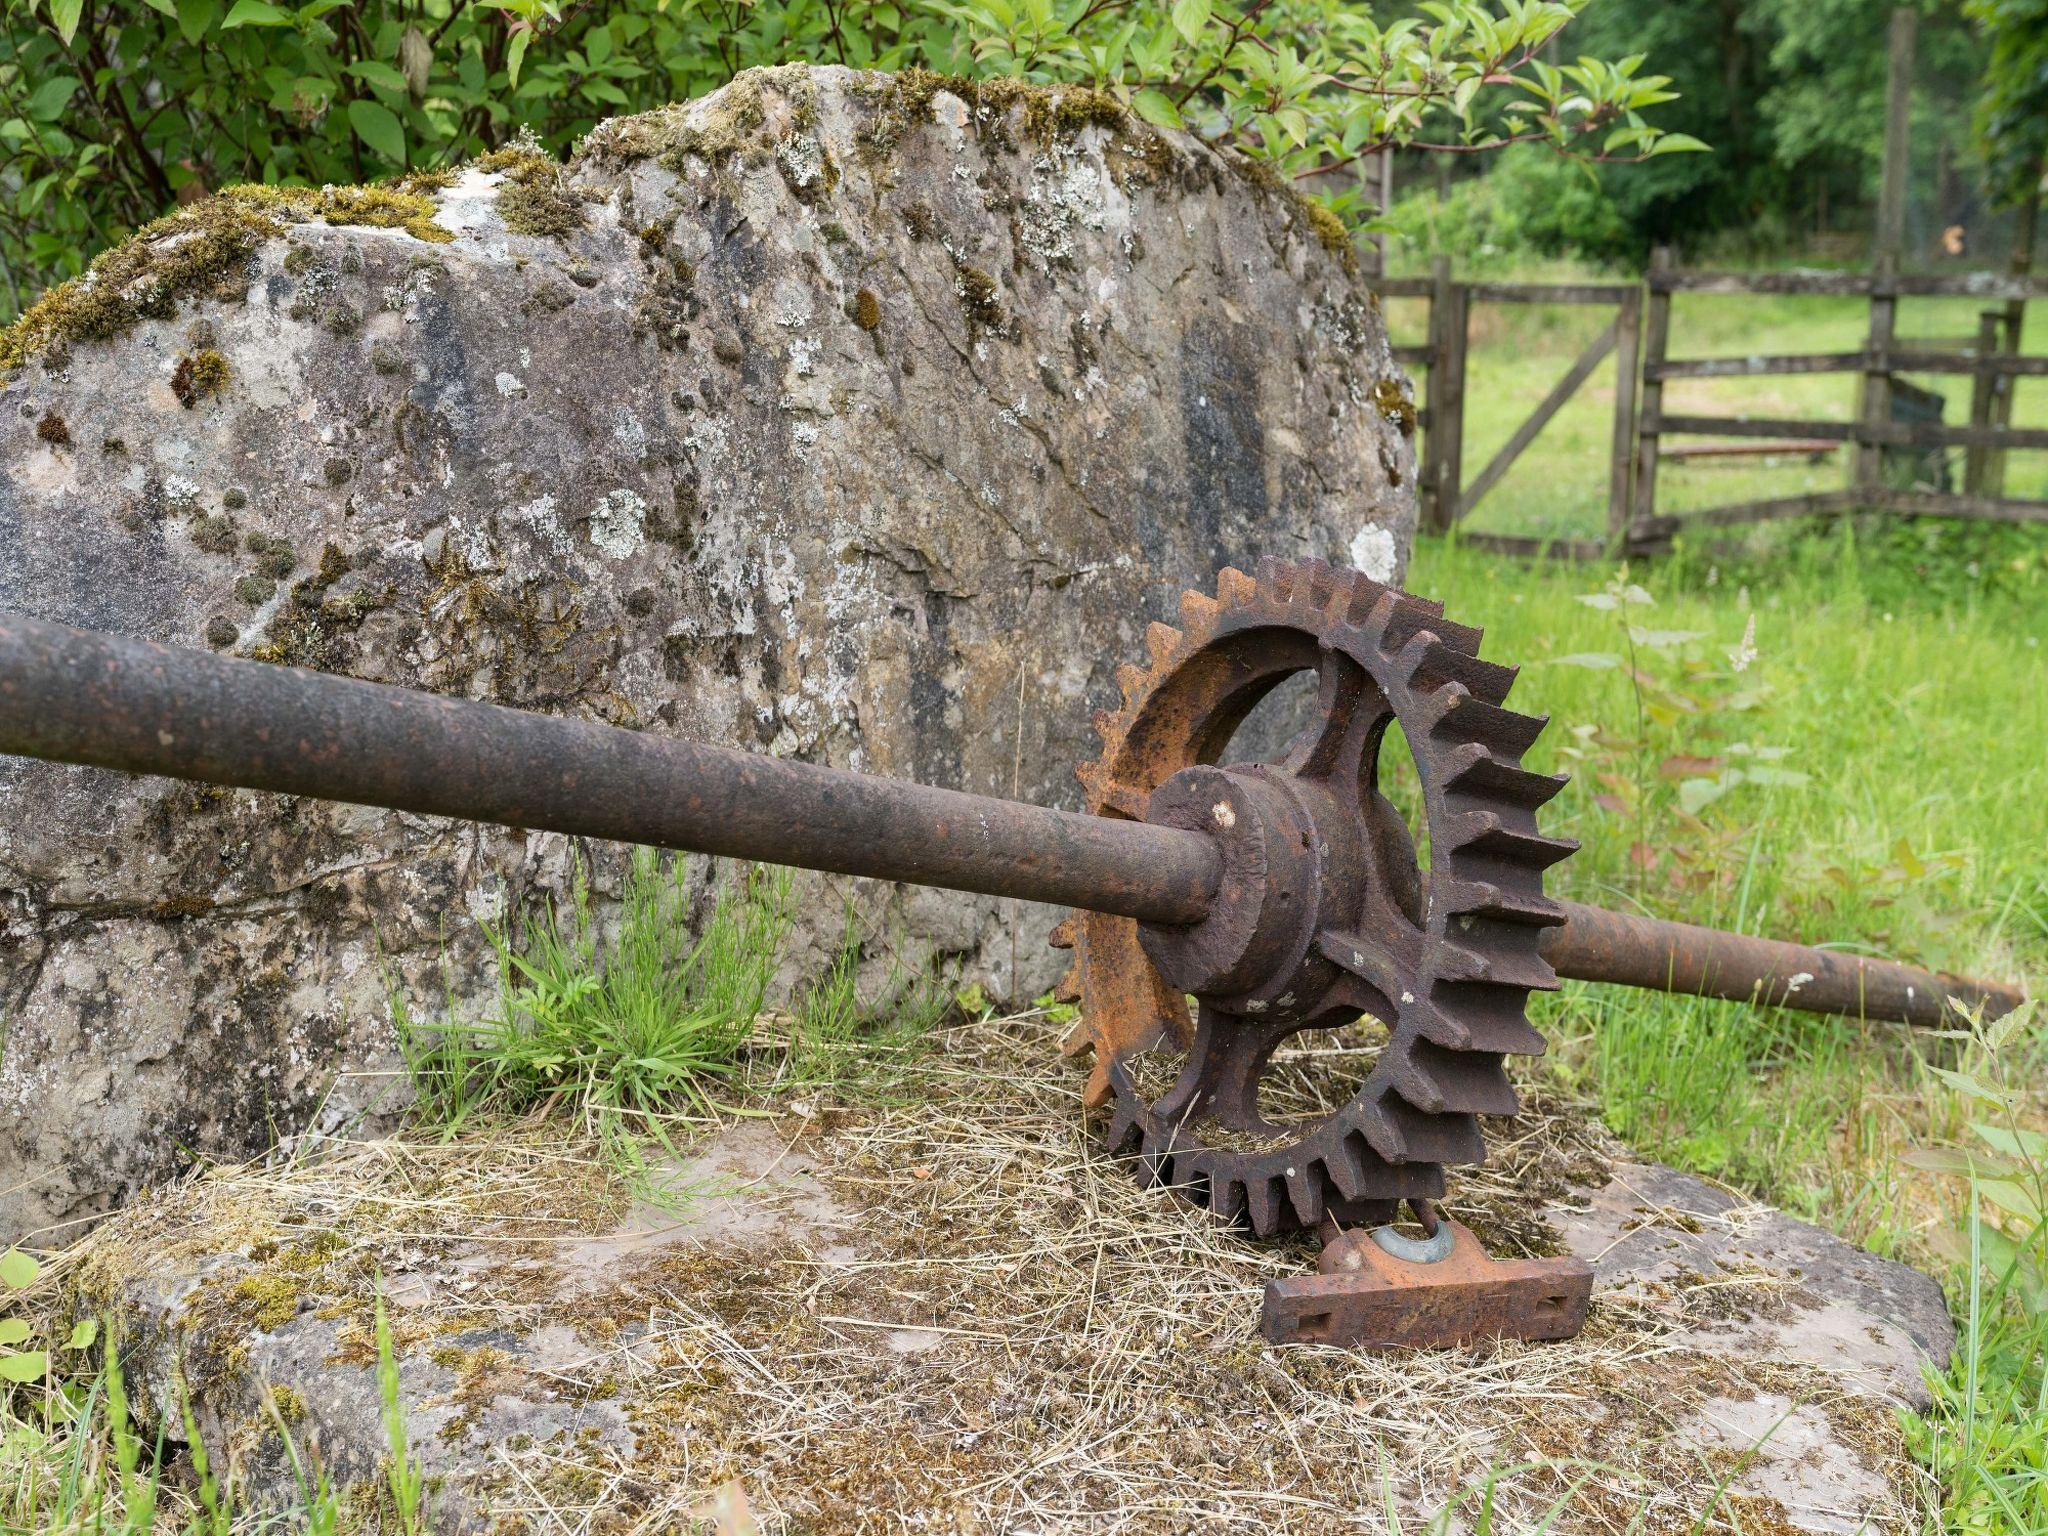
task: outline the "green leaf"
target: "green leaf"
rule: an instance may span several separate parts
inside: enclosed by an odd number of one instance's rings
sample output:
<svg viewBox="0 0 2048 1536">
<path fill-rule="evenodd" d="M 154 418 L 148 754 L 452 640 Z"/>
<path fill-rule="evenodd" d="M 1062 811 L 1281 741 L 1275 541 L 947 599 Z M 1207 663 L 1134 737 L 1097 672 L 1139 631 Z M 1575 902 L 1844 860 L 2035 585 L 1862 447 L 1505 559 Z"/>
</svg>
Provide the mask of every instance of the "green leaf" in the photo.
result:
<svg viewBox="0 0 2048 1536">
<path fill-rule="evenodd" d="M 41 1273 L 41 1266 L 37 1261 L 17 1248 L 11 1248 L 0 1254 L 0 1283 L 17 1290 L 24 1289 L 33 1284 Z"/>
<path fill-rule="evenodd" d="M 348 119 L 356 135 L 368 147 L 382 157 L 400 166 L 406 164 L 406 145 L 403 127 L 395 113 L 375 101 L 360 99 L 350 103 L 347 110 Z M 238 5 L 247 3 L 251 0 L 238 0 Z"/>
<path fill-rule="evenodd" d="M 2002 1108 L 2007 1105 L 2007 1096 L 1999 1091 L 1984 1084 L 1969 1074 L 1932 1066 L 1931 1072 L 1957 1092 L 1975 1100 Z"/>
<path fill-rule="evenodd" d="M 237 0 L 221 24 L 221 30 L 235 29 L 244 26 L 283 26 L 291 24 L 291 18 L 286 12 L 264 0 Z"/>
<path fill-rule="evenodd" d="M 1679 782 L 1677 796 L 1681 808 L 1687 815 L 1694 815 L 1726 793 L 1728 785 L 1718 779 L 1708 778 L 1690 778 Z"/>
<path fill-rule="evenodd" d="M 214 24 L 220 13 L 219 0 L 177 0 L 177 18 L 181 34 L 187 43 L 197 43 Z"/>
<path fill-rule="evenodd" d="M 98 1340 L 99 1326 L 96 1319 L 82 1319 L 75 1324 L 67 1342 L 67 1347 L 73 1350 L 89 1349 Z"/>
<path fill-rule="evenodd" d="M 1634 643 L 1656 649 L 1667 649 L 1703 638 L 1703 632 L 1678 630 L 1652 630 L 1631 625 L 1628 629 L 1629 636 Z"/>
<path fill-rule="evenodd" d="M 48 1368 L 48 1357 L 44 1351 L 34 1351 L 0 1356 L 0 1380 L 18 1384 L 30 1384 L 41 1380 L 46 1376 Z"/>
<path fill-rule="evenodd" d="M 1211 0 L 1174 0 L 1171 10 L 1171 19 L 1176 30 L 1191 44 L 1197 42 L 1201 33 L 1209 22 L 1211 14 Z"/>
<path fill-rule="evenodd" d="M 64 43 L 68 46 L 75 34 L 83 10 L 83 0 L 51 0 L 49 11 L 51 24 L 55 27 Z"/>
<path fill-rule="evenodd" d="M 523 28 L 512 33 L 507 52 L 508 85 L 516 88 L 522 63 L 533 34 L 530 29 Z"/>
<path fill-rule="evenodd" d="M 29 96 L 25 106 L 26 116 L 39 123 L 54 122 L 82 82 L 75 76 L 63 75 L 52 77 L 41 82 Z"/>
<path fill-rule="evenodd" d="M 1950 1177 L 1978 1177 L 1994 1171 L 1994 1165 L 1980 1154 L 1953 1148 L 1915 1148 L 1904 1153 L 1901 1160 L 1909 1166 L 1922 1171 Z"/>
<path fill-rule="evenodd" d="M 402 73 L 388 64 L 373 60 L 364 60 L 350 65 L 347 72 L 376 89 L 402 92 L 408 89 L 407 81 Z"/>
<path fill-rule="evenodd" d="M 172 0 L 144 0 L 150 7 L 167 16 L 176 19 L 176 7 Z"/>
<path fill-rule="evenodd" d="M 1647 152 L 1651 157 L 1676 152 L 1709 152 L 1710 148 L 1706 143 L 1691 135 L 1680 133 L 1670 133 L 1658 137 Z"/>
<path fill-rule="evenodd" d="M 0 1318 L 0 1346 L 15 1346 L 27 1341 L 31 1333 L 30 1325 L 24 1320 L 16 1318 Z"/>
<path fill-rule="evenodd" d="M 1175 104 L 1160 90 L 1149 88 L 1136 92 L 1131 104 L 1139 116 L 1151 124 L 1161 127 L 1180 128 L 1184 126 L 1183 118 Z"/>
</svg>

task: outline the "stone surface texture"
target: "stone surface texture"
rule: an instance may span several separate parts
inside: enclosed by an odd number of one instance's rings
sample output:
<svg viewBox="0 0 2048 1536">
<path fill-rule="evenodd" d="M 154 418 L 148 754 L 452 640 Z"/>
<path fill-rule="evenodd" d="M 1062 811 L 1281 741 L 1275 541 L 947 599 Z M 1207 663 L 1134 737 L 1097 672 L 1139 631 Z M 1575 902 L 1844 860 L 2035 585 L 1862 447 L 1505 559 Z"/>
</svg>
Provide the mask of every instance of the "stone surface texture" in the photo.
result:
<svg viewBox="0 0 2048 1536">
<path fill-rule="evenodd" d="M 1342 1487 L 1422 1463 L 1395 1480 L 1403 1527 L 1468 1530 L 1466 1495 L 1489 1467 L 1519 1466 L 1497 1492 L 1504 1529 L 1605 1532 L 1618 1509 L 1648 1518 L 1642 1529 L 1696 1529 L 1717 1515 L 1741 1529 L 1841 1534 L 1915 1529 L 1894 1408 L 1926 1405 L 1922 1362 L 1946 1362 L 1954 1337 L 1938 1286 L 1924 1275 L 1664 1166 L 1622 1160 L 1524 1213 L 1597 1271 L 1587 1333 L 1563 1344 L 1382 1356 L 1256 1342 L 1257 1283 L 1220 1285 L 1172 1330 L 1139 1320 L 1174 1312 L 1173 1300 L 1118 1294 L 1062 1253 L 1088 1241 L 1084 1211 L 1130 1199 L 1127 1168 L 1083 1155 L 1064 1129 L 991 1171 L 983 1149 L 948 1148 L 942 1114 L 912 1111 L 878 1160 L 857 1121 L 802 1112 L 743 1123 L 700 1144 L 675 1175 L 695 1195 L 677 1212 L 565 1201 L 563 1183 L 441 1238 L 363 1238 L 362 1214 L 436 1201 L 432 1156 L 392 1154 L 386 1183 L 299 1173 L 241 1198 L 198 1190 L 112 1222 L 87 1272 L 120 1321 L 140 1395 L 170 1417 L 181 1372 L 216 1460 L 229 1447 L 253 1496 L 287 1505 L 300 1486 L 278 1424 L 339 1483 L 379 1484 L 388 1450 L 363 1277 L 382 1276 L 417 1460 L 434 1485 L 438 1530 L 550 1529 L 599 1514 L 631 1526 L 737 1476 L 777 1530 L 1339 1530 L 1386 1512 L 1332 1505 Z M 1176 1444 L 1174 1428 L 1127 1426 L 1069 1488 L 1062 1449 L 1085 1436 L 1085 1403 L 1116 1392 L 1132 1351 L 1206 1403 L 1204 1435 L 1273 1450 L 1205 1521 L 1201 1475 L 1123 1509 L 1117 1462 L 1144 1471 L 1152 1434 Z M 1002 1184 L 1002 1171 L 1033 1177 L 1041 1154 L 1077 1181 L 1074 1225 L 939 1257 L 901 1205 L 872 1195 L 906 1180 L 946 1206 L 946 1180 Z M 1016 1472 L 1009 1523 L 965 1520 L 976 1470 L 997 1480 Z M 1075 1305 L 1050 1317 L 1025 1305 L 1060 1267 L 1077 1268 Z M 1163 1245 L 1175 1207 L 1154 1194 L 1143 1212 Z M 1528 1469 L 1547 1452 L 1564 1470 L 1547 1483 Z M 1334 1453 L 1347 1470 L 1324 1481 L 1315 1464 Z M 1635 1481 L 1604 1489 L 1596 1463 Z M 1273 1273 L 1305 1260 L 1264 1252 Z M 1426 1428 L 1447 1411 L 1456 1433 Z"/>
<path fill-rule="evenodd" d="M 432 218 L 390 228 L 329 221 L 288 203 L 250 253 L 113 338 L 62 344 L 18 367 L 0 393 L 0 607 L 87 626 L 1072 807 L 1071 765 L 1095 754 L 1087 721 L 1179 590 L 1262 555 L 1367 559 L 1397 578 L 1413 532 L 1411 411 L 1374 302 L 1329 231 L 1300 201 L 1184 137 L 1156 133 L 1097 98 L 796 67 L 747 75 L 713 97 L 598 128 L 564 171 L 515 154 L 431 188 Z M 466 996 L 481 973 L 474 921 L 562 887 L 580 857 L 603 899 L 616 892 L 616 853 L 421 818 L 12 762 L 0 766 L 0 1239 L 93 1216 L 195 1155 L 236 1155 L 295 1125 L 343 1125 L 395 1085 L 387 981 L 418 992 L 445 973 Z M 913 889 L 859 888 L 865 947 L 876 964 L 946 962 L 1028 998 L 1056 973 L 1047 913 Z M 787 975 L 814 974 L 843 931 L 847 882 L 800 881 Z"/>
</svg>

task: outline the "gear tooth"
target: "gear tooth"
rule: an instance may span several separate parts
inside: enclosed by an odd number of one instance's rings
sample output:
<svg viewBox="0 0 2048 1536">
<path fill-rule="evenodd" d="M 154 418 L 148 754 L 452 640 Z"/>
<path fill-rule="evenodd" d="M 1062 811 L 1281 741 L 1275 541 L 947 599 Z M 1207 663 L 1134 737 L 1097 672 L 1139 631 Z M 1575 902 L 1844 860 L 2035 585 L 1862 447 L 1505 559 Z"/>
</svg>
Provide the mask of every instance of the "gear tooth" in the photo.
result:
<svg viewBox="0 0 2048 1536">
<path fill-rule="evenodd" d="M 1215 619 L 1220 604 L 1215 599 L 1203 593 L 1191 590 L 1183 593 L 1179 601 L 1179 612 L 1182 628 L 1185 633 L 1202 636 Z"/>
<path fill-rule="evenodd" d="M 1287 1200 L 1293 1210 L 1296 1226 L 1313 1230 L 1322 1219 L 1326 1206 L 1326 1174 L 1323 1160 L 1307 1160 L 1287 1170 L 1286 1177 Z"/>
<path fill-rule="evenodd" d="M 1378 639 L 1382 649 L 1391 654 L 1400 652 L 1422 631 L 1429 631 L 1448 649 L 1470 655 L 1476 654 L 1482 640 L 1482 631 L 1444 619 L 1440 603 L 1396 591 L 1392 593 L 1398 600 L 1394 605 L 1376 613 Z"/>
<path fill-rule="evenodd" d="M 1302 568 L 1306 573 L 1309 598 L 1318 609 L 1327 607 L 1340 584 L 1340 573 L 1326 561 L 1313 558 L 1303 562 Z"/>
<path fill-rule="evenodd" d="M 1511 825 L 1496 811 L 1470 811 L 1457 815 L 1444 837 L 1445 850 L 1453 856 L 1469 854 L 1535 871 L 1545 870 L 1571 856 L 1579 846 L 1576 840 L 1550 838 L 1533 831 L 1533 819 L 1528 830 Z"/>
<path fill-rule="evenodd" d="M 1105 1136 L 1104 1145 L 1111 1154 L 1120 1154 L 1128 1150 L 1130 1143 L 1139 1136 L 1135 1109 L 1119 1100 Z"/>
<path fill-rule="evenodd" d="M 1526 1019 L 1526 994 L 1512 988 L 1479 983 L 1438 982 L 1432 989 L 1423 1032 L 1449 1048 L 1486 1051 L 1501 1054 L 1540 1056 L 1547 1051 L 1547 1041 Z M 1442 1023 L 1442 1035 L 1427 1026 L 1431 1020 Z"/>
<path fill-rule="evenodd" d="M 1433 1116 L 1471 1114 L 1505 1115 L 1515 1113 L 1519 1101 L 1497 1055 L 1470 1051 L 1449 1050 L 1424 1040 L 1415 1040 L 1395 1063 L 1389 1078 L 1402 1098 Z"/>
<path fill-rule="evenodd" d="M 1395 1127 L 1400 1156 L 1382 1154 L 1391 1163 L 1477 1163 L 1485 1157 L 1483 1137 L 1475 1115 L 1452 1111 L 1431 1113 L 1412 1103 L 1390 1083 L 1379 1102 L 1386 1120 Z"/>
<path fill-rule="evenodd" d="M 1096 1050 L 1082 1093 L 1082 1101 L 1085 1108 L 1095 1109 L 1112 1100 L 1116 1096 L 1111 1075 L 1111 1059 L 1106 1051 Z"/>
<path fill-rule="evenodd" d="M 1163 666 L 1171 656 L 1183 638 L 1181 631 L 1163 623 L 1154 622 L 1147 626 L 1146 640 L 1149 653 L 1155 666 Z"/>
<path fill-rule="evenodd" d="M 1459 880 L 1438 874 L 1431 882 L 1432 904 L 1453 919 L 1463 917 L 1482 918 L 1527 927 L 1551 927 L 1563 925 L 1568 919 L 1561 905 L 1539 894 L 1511 891 L 1494 882 L 1479 880 Z"/>
<path fill-rule="evenodd" d="M 1281 1182 L 1269 1176 L 1250 1178 L 1246 1183 L 1246 1210 L 1254 1235 L 1269 1239 L 1280 1231 L 1283 1210 L 1285 1206 Z"/>
<path fill-rule="evenodd" d="M 1076 916 L 1070 915 L 1056 924 L 1049 935 L 1048 942 L 1049 946 L 1058 949 L 1071 949 L 1076 945 L 1078 934 L 1078 920 Z"/>
<path fill-rule="evenodd" d="M 1233 1223 L 1244 1209 L 1246 1201 L 1245 1185 L 1236 1179 L 1218 1175 L 1211 1179 L 1209 1210 L 1220 1220 Z"/>
<path fill-rule="evenodd" d="M 1064 1056 L 1076 1057 L 1093 1050 L 1096 1044 L 1095 1035 L 1087 1019 L 1083 1017 L 1077 1020 L 1061 1041 L 1059 1049 Z"/>
<path fill-rule="evenodd" d="M 1331 1183 L 1343 1200 L 1363 1199 L 1368 1189 L 1368 1171 L 1379 1159 L 1371 1150 L 1363 1133 L 1355 1129 L 1346 1133 L 1325 1161 Z"/>
<path fill-rule="evenodd" d="M 1226 608 L 1243 606 L 1253 601 L 1257 593 L 1257 586 L 1252 577 L 1233 567 L 1225 567 L 1218 574 L 1216 585 L 1216 600 L 1219 606 Z"/>
<path fill-rule="evenodd" d="M 1518 668 L 1484 660 L 1446 643 L 1433 626 L 1416 637 L 1428 636 L 1429 641 L 1410 673 L 1412 686 L 1433 689 L 1451 682 L 1461 683 L 1473 697 L 1496 706 L 1503 704 L 1518 674 Z"/>
<path fill-rule="evenodd" d="M 1054 991 L 1055 1000 L 1060 1003 L 1069 1004 L 1079 1003 L 1082 993 L 1080 966 L 1076 964 L 1068 969 L 1056 985 Z"/>
<path fill-rule="evenodd" d="M 1359 626 L 1367 625 L 1376 606 L 1392 594 L 1391 589 L 1359 572 L 1353 572 L 1344 603 L 1344 615 L 1349 623 Z"/>
<path fill-rule="evenodd" d="M 1091 711 L 1090 719 L 1091 725 L 1098 736 L 1105 744 L 1113 744 L 1120 734 L 1122 727 L 1121 716 L 1116 712 L 1101 707 Z"/>
<path fill-rule="evenodd" d="M 1529 990 L 1556 990 L 1559 984 L 1555 971 L 1531 945 L 1524 951 L 1503 948 L 1479 949 L 1447 939 L 1439 941 L 1433 956 L 1433 969 L 1441 980 L 1452 983 L 1477 982 Z"/>
<path fill-rule="evenodd" d="M 1519 760 L 1539 737 L 1549 717 L 1524 715 L 1477 699 L 1462 683 L 1451 682 L 1436 691 L 1435 698 L 1440 702 L 1429 732 L 1439 740 L 1480 743 Z"/>
<path fill-rule="evenodd" d="M 1533 811 L 1549 801 L 1569 782 L 1569 775 L 1540 774 L 1503 759 L 1480 742 L 1467 742 L 1454 749 L 1445 778 L 1446 788 L 1454 793 L 1492 801 L 1503 801 Z"/>
<path fill-rule="evenodd" d="M 1115 675 L 1127 709 L 1134 709 L 1150 689 L 1151 678 L 1147 670 L 1130 663 L 1118 665 Z"/>
<path fill-rule="evenodd" d="M 1292 597 L 1299 572 L 1296 566 L 1273 556 L 1261 556 L 1254 565 L 1253 578 L 1259 586 L 1267 588 L 1271 594 L 1284 602 Z"/>
</svg>

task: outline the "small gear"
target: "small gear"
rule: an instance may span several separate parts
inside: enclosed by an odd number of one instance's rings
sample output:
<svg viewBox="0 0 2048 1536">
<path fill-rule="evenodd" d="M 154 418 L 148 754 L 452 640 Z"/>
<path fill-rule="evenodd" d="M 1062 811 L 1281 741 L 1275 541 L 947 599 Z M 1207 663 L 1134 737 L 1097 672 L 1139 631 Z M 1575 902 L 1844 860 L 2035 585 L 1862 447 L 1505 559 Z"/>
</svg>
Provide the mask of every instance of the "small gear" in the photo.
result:
<svg viewBox="0 0 2048 1536">
<path fill-rule="evenodd" d="M 1484 1157 L 1479 1115 L 1511 1113 L 1517 1104 L 1502 1058 L 1545 1049 L 1525 1015 L 1528 993 L 1558 985 L 1537 943 L 1566 914 L 1543 894 L 1543 873 L 1577 845 L 1541 835 L 1534 814 L 1566 781 L 1520 766 L 1545 721 L 1503 707 L 1516 671 L 1478 658 L 1480 632 L 1442 618 L 1441 606 L 1323 563 L 1261 562 L 1256 578 L 1226 568 L 1213 595 L 1184 594 L 1179 627 L 1150 626 L 1151 666 L 1120 668 L 1123 708 L 1095 714 L 1103 755 L 1078 770 L 1091 813 L 1201 829 L 1215 837 L 1225 869 L 1211 915 L 1188 929 L 1080 912 L 1053 939 L 1077 951 L 1064 994 L 1083 1008 L 1069 1051 L 1094 1050 L 1087 1102 L 1113 1102 L 1109 1143 L 1138 1153 L 1140 1173 L 1265 1236 L 1322 1221 L 1388 1220 L 1397 1201 L 1441 1195 L 1445 1165 Z M 1304 1031 L 1344 1029 L 1364 1017 L 1386 1029 L 1369 1074 L 1333 1108 L 1279 1120 L 1262 1113 L 1258 1093 L 1283 1045 Z M 1272 762 L 1218 766 L 1247 714 L 1289 676 L 1312 671 L 1321 687 L 1314 721 Z M 1398 722 L 1419 779 L 1428 868 L 1383 779 L 1382 749 Z M 1181 1060 L 1171 1084 L 1141 1087 L 1150 1054 Z"/>
</svg>

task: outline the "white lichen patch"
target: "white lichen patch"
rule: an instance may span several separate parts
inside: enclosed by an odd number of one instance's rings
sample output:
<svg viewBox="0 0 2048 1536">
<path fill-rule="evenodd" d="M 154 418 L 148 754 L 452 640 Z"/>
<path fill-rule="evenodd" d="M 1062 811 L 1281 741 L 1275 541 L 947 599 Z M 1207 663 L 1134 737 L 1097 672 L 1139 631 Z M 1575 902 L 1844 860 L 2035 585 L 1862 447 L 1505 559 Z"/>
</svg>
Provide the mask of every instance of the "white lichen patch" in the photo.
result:
<svg viewBox="0 0 2048 1536">
<path fill-rule="evenodd" d="M 1398 568 L 1398 548 L 1392 532 L 1378 523 L 1368 522 L 1362 525 L 1351 541 L 1348 552 L 1350 564 L 1375 581 L 1386 583 L 1394 581 Z"/>
<path fill-rule="evenodd" d="M 518 377 L 507 371 L 499 371 L 494 378 L 499 396 L 508 398 L 524 394 L 525 386 Z"/>
<path fill-rule="evenodd" d="M 642 497 L 630 489 L 620 488 L 609 493 L 593 507 L 590 517 L 591 540 L 600 552 L 613 559 L 625 559 L 639 551 L 645 543 L 645 520 L 647 505 Z"/>
<path fill-rule="evenodd" d="M 813 135 L 790 135 L 776 146 L 777 159 L 792 186 L 799 190 L 822 187 L 827 177 L 827 161 L 822 147 Z"/>
<path fill-rule="evenodd" d="M 574 554 L 574 542 L 558 517 L 556 499 L 551 493 L 543 495 L 511 511 L 510 519 L 531 528 L 540 542 L 550 555 L 558 559 L 566 559 Z"/>
</svg>

